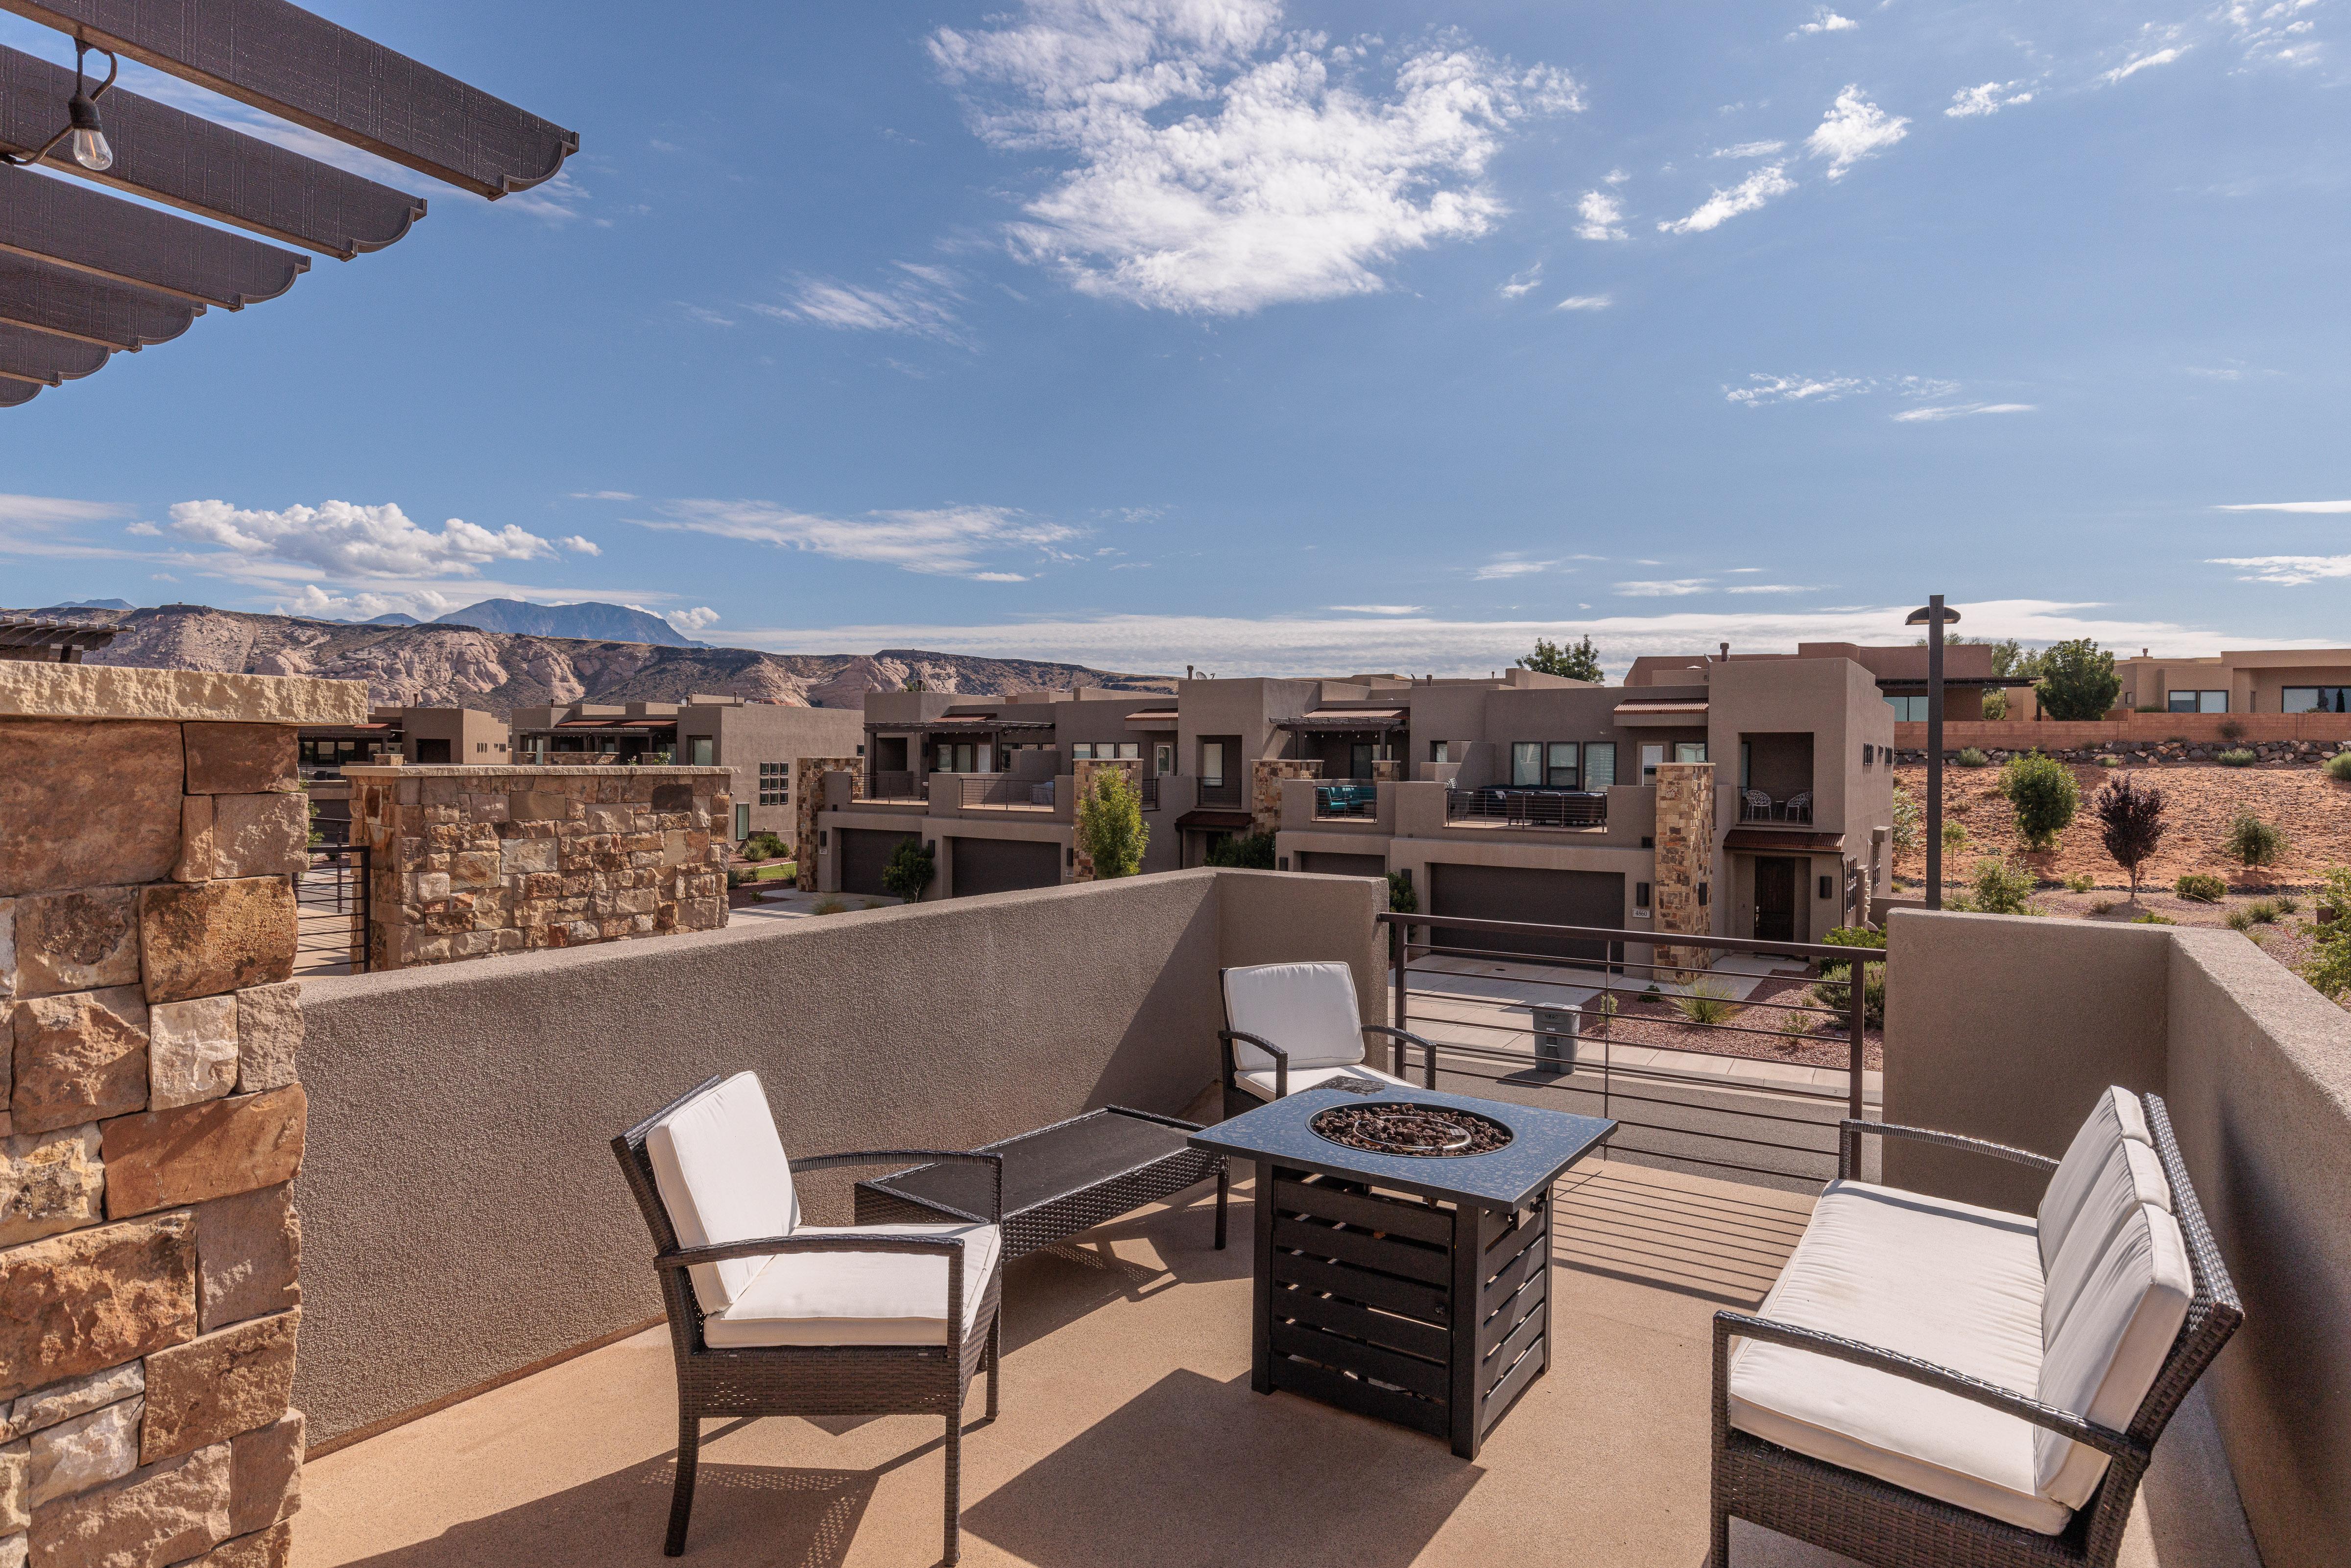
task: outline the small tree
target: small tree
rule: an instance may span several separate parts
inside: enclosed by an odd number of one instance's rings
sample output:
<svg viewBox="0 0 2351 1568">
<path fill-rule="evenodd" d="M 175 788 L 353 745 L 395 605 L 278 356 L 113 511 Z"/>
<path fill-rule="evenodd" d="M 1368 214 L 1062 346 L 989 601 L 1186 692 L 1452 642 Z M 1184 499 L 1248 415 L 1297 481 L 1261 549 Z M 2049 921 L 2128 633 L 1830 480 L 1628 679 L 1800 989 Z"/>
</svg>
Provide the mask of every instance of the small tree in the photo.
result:
<svg viewBox="0 0 2351 1568">
<path fill-rule="evenodd" d="M 2005 690 L 1998 687 L 1991 687 L 1984 690 L 1981 696 L 1981 714 L 1984 720 L 1996 722 L 2004 720 L 2008 717 L 2009 700 Z"/>
<path fill-rule="evenodd" d="M 1921 804 L 1904 781 L 1897 779 L 1892 786 L 1892 821 L 1890 835 L 1894 849 L 1899 853 L 1914 852 L 1921 842 L 1923 814 Z"/>
<path fill-rule="evenodd" d="M 934 851 L 915 836 L 900 841 L 883 871 L 882 879 L 885 891 L 909 903 L 919 902 L 935 874 L 935 856 Z"/>
<path fill-rule="evenodd" d="M 2093 815 L 2099 824 L 2102 844 L 2109 855 L 2128 873 L 2131 900 L 2137 901 L 2142 867 L 2154 854 L 2165 832 L 2166 797 L 2159 788 L 2137 783 L 2126 772 L 2107 782 L 2093 800 Z"/>
<path fill-rule="evenodd" d="M 2241 811 L 2232 821 L 2226 841 L 2231 853 L 2248 868 L 2271 866 L 2274 863 L 2284 848 L 2285 837 L 2278 828 L 2262 821 L 2250 811 Z"/>
<path fill-rule="evenodd" d="M 2351 871 L 2337 866 L 2325 873 L 2319 902 L 2323 910 L 2332 910 L 2335 917 L 2314 924 L 2310 930 L 2314 942 L 2314 955 L 2300 973 L 2313 987 L 2330 998 L 2341 998 L 2351 987 Z"/>
<path fill-rule="evenodd" d="M 1096 880 L 1106 880 L 1131 876 L 1140 872 L 1148 841 L 1148 829 L 1143 819 L 1140 795 L 1123 768 L 1102 768 L 1094 775 L 1090 791 L 1077 803 L 1076 831 L 1079 845 L 1092 861 Z"/>
<path fill-rule="evenodd" d="M 1538 637 L 1533 653 L 1516 661 L 1518 666 L 1539 672 L 1596 684 L 1604 683 L 1604 677 L 1593 643 L 1587 634 L 1573 646 L 1563 646 Z"/>
<path fill-rule="evenodd" d="M 2076 639 L 2057 643 L 2042 653 L 2036 691 L 2042 706 L 2052 718 L 2063 721 L 2086 721 L 2103 718 L 2112 709 L 2122 690 L 2112 653 L 2102 652 L 2093 639 Z"/>
<path fill-rule="evenodd" d="M 1973 908 L 1986 914 L 2029 915 L 2041 913 L 2029 903 L 2036 883 L 2031 871 L 1999 859 L 1987 858 L 1978 861 L 1971 881 Z"/>
<path fill-rule="evenodd" d="M 2001 789 L 2013 808 L 2017 828 L 2029 848 L 2038 850 L 2052 847 L 2060 832 L 2073 822 L 2079 806 L 2078 789 L 2070 768 L 2037 751 L 2012 757 L 2003 770 Z"/>
<path fill-rule="evenodd" d="M 1229 835 L 1216 841 L 1207 852 L 1206 862 L 1210 867 L 1271 870 L 1275 867 L 1275 840 L 1272 834 Z"/>
<path fill-rule="evenodd" d="M 1389 911 L 1398 914 L 1413 914 L 1418 911 L 1416 894 L 1408 873 L 1402 871 L 1387 873 Z"/>
</svg>

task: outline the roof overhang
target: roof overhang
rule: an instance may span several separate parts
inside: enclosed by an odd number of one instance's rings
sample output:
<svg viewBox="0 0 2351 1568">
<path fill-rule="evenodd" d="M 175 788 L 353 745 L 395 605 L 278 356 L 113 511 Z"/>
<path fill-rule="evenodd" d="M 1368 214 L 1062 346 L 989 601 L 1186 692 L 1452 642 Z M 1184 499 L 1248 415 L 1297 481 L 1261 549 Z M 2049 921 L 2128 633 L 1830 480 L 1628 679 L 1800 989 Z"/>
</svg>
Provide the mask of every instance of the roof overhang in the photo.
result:
<svg viewBox="0 0 2351 1568">
<path fill-rule="evenodd" d="M 1633 701 L 1621 702 L 1614 710 L 1614 722 L 1619 727 L 1688 727 L 1704 723 L 1709 709 L 1707 700 L 1678 700 L 1647 702 Z"/>
<path fill-rule="evenodd" d="M 0 647 L 69 650 L 92 650 L 105 648 L 116 637 L 118 628 L 30 619 L 0 619 Z"/>
<path fill-rule="evenodd" d="M 1315 709 L 1293 718 L 1276 721 L 1274 728 L 1293 733 L 1335 733 L 1395 731 L 1407 727 L 1406 710 L 1389 708 L 1385 709 Z"/>
<path fill-rule="evenodd" d="M 1782 853 L 1798 851 L 1812 852 L 1842 852 L 1844 847 L 1844 835 L 1808 831 L 1784 831 L 1767 828 L 1742 827 L 1733 829 L 1726 837 L 1723 847 L 1728 852 Z"/>
<path fill-rule="evenodd" d="M 1178 715 L 1176 709 L 1134 711 L 1124 716 L 1128 724 L 1156 727 L 1175 727 L 1178 721 Z"/>
</svg>

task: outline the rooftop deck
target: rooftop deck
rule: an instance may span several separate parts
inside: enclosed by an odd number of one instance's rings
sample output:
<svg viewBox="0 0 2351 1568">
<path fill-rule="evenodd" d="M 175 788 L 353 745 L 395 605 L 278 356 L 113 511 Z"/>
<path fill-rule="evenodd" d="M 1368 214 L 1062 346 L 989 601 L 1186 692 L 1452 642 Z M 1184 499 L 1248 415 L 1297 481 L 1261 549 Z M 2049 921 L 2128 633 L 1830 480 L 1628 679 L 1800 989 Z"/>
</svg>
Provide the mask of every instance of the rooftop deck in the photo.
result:
<svg viewBox="0 0 2351 1568">
<path fill-rule="evenodd" d="M 1437 1441 L 1288 1395 L 1249 1391 L 1248 1214 L 1236 1207 L 1233 1249 L 1212 1251 L 1207 1187 L 1012 1264 L 1006 1275 L 1006 1383 L 1000 1420 L 970 1427 L 965 1447 L 964 1562 L 972 1564 L 1462 1568 L 1512 1561 L 1697 1568 L 1706 1550 L 1709 1315 L 1719 1306 L 1756 1306 L 1804 1225 L 1809 1197 L 1599 1159 L 1562 1180 L 1555 1267 L 1558 1354 L 1469 1463 Z M 297 1568 L 534 1568 L 658 1562 L 672 1480 L 675 1408 L 666 1331 L 655 1328 L 310 1462 L 294 1542 Z M 756 1568 L 878 1568 L 936 1559 L 941 1438 L 930 1417 L 738 1421 L 706 1427 L 698 1504 L 685 1559 Z M 2250 1568 L 2256 1563 L 2208 1414 L 2193 1401 L 2158 1450 L 2122 1561 L 2132 1568 Z M 1733 1546 L 1740 1568 L 1822 1568 L 1842 1561 L 1741 1526 Z"/>
</svg>

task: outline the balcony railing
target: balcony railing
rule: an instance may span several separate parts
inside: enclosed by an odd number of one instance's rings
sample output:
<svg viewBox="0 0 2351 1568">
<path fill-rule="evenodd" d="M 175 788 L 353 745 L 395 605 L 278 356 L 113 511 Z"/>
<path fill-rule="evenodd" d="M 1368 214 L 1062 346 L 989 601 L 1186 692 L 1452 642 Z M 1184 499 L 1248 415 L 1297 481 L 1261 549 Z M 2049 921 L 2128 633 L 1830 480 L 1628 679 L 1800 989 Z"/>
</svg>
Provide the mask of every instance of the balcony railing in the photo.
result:
<svg viewBox="0 0 2351 1568">
<path fill-rule="evenodd" d="M 1241 780 L 1236 779 L 1212 780 L 1203 778 L 1198 787 L 1197 802 L 1201 808 L 1219 808 L 1238 809 L 1242 804 Z"/>
<path fill-rule="evenodd" d="M 1748 824 L 1810 825 L 1813 821 L 1813 797 L 1810 791 L 1802 791 L 1776 801 L 1767 792 L 1750 789 L 1740 791 L 1740 821 Z"/>
<path fill-rule="evenodd" d="M 883 800 L 923 800 L 925 797 L 917 788 L 914 775 L 912 771 L 878 770 L 873 774 L 871 799 Z"/>
<path fill-rule="evenodd" d="M 1141 799 L 1141 809 L 1145 811 L 1155 811 L 1160 809 L 1160 779 L 1153 775 L 1140 779 L 1139 791 Z"/>
<path fill-rule="evenodd" d="M 1373 783 L 1317 785 L 1315 791 L 1314 819 L 1320 821 L 1375 819 L 1377 813 L 1377 787 Z"/>
<path fill-rule="evenodd" d="M 965 810 L 987 810 L 1052 811 L 1054 805 L 1054 782 L 1003 774 L 977 774 L 957 776 L 958 807 Z"/>
<path fill-rule="evenodd" d="M 1608 818 L 1608 798 L 1605 793 L 1555 789 L 1488 788 L 1466 790 L 1447 789 L 1446 799 L 1447 823 L 1489 824 L 1507 827 L 1565 830 L 1605 829 Z"/>
</svg>

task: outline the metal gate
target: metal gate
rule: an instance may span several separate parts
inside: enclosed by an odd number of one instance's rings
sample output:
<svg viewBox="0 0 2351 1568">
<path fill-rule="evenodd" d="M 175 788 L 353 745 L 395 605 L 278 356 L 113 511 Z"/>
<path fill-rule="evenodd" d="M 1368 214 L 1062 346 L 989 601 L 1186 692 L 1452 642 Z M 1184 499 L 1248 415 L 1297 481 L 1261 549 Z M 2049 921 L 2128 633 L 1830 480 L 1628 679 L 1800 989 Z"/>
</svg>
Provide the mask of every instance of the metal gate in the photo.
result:
<svg viewBox="0 0 2351 1568">
<path fill-rule="evenodd" d="M 296 879 L 297 915 L 296 974 L 362 973 L 369 969 L 370 884 L 371 855 L 367 846 L 327 841 L 307 851 L 306 868 Z"/>
</svg>

